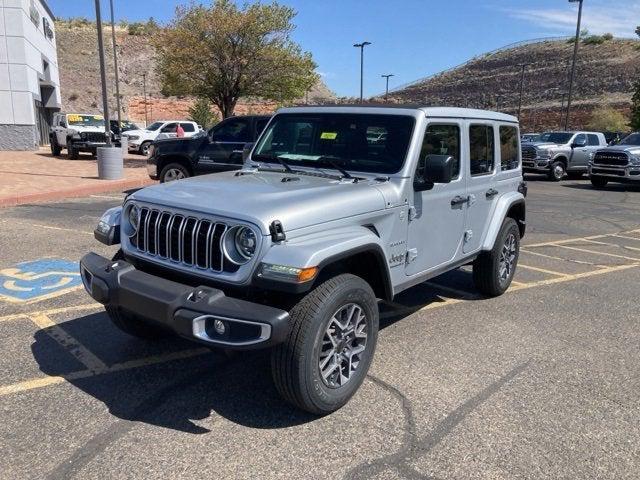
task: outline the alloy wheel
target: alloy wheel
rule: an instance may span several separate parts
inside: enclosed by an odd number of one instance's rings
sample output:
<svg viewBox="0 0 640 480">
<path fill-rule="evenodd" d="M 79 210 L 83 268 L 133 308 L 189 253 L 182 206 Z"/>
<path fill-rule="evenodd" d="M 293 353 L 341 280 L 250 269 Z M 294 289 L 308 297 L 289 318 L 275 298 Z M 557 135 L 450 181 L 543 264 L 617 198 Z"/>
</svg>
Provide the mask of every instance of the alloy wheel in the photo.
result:
<svg viewBox="0 0 640 480">
<path fill-rule="evenodd" d="M 175 168 L 172 168 L 166 171 L 164 178 L 164 182 L 168 182 L 178 180 L 185 178 L 185 176 L 183 172 L 179 169 Z"/>
<path fill-rule="evenodd" d="M 500 283 L 503 284 L 508 281 L 513 273 L 515 266 L 517 254 L 517 241 L 514 233 L 510 233 L 506 238 L 499 257 L 499 269 L 498 274 Z"/>
<path fill-rule="evenodd" d="M 367 318 L 362 308 L 356 304 L 350 303 L 341 307 L 331 318 L 325 331 L 319 356 L 319 368 L 323 382 L 330 388 L 340 388 L 350 381 L 358 367 L 366 349 L 368 332 L 367 325 Z"/>
</svg>

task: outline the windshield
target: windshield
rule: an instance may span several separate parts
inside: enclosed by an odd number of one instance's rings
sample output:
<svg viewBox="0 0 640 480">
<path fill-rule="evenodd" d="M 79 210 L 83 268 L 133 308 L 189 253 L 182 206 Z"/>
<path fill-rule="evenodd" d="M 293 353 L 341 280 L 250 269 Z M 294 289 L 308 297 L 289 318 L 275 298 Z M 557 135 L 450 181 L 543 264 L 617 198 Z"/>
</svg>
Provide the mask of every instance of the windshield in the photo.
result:
<svg viewBox="0 0 640 480">
<path fill-rule="evenodd" d="M 104 117 L 100 115 L 88 115 L 68 114 L 67 117 L 67 121 L 69 126 L 104 127 Z"/>
<path fill-rule="evenodd" d="M 159 129 L 164 123 L 162 122 L 155 122 L 146 128 L 146 130 L 150 131 L 154 131 Z"/>
<path fill-rule="evenodd" d="M 619 145 L 627 145 L 640 146 L 640 133 L 634 133 L 629 135 L 620 141 Z"/>
<path fill-rule="evenodd" d="M 401 169 L 404 162 L 415 122 L 412 116 L 397 115 L 322 113 L 278 114 L 270 124 L 252 155 L 252 159 L 258 162 L 266 161 L 285 160 L 288 165 L 294 165 L 333 168 L 338 165 L 346 170 L 387 174 L 396 173 Z"/>
<path fill-rule="evenodd" d="M 573 133 L 559 132 L 544 132 L 540 137 L 539 141 L 560 144 L 564 144 L 568 143 L 571 138 L 573 137 Z"/>
</svg>

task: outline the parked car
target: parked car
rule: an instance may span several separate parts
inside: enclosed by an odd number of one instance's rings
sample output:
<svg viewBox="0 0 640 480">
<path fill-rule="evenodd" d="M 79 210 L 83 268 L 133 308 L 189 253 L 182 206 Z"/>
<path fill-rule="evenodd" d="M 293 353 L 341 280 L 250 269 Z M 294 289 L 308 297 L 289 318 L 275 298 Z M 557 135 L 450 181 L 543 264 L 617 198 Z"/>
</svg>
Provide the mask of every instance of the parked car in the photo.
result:
<svg viewBox="0 0 640 480">
<path fill-rule="evenodd" d="M 111 320 L 122 331 L 141 338 L 154 338 L 170 332 L 211 347 L 240 350 L 271 347 L 273 380 L 281 396 L 299 408 L 317 414 L 326 414 L 342 407 L 362 384 L 374 356 L 379 324 L 378 299 L 392 300 L 396 294 L 461 265 L 472 264 L 475 284 L 485 295 L 498 296 L 509 288 L 518 263 L 520 240 L 525 232 L 525 185 L 522 178 L 517 118 L 502 113 L 454 108 L 339 107 L 286 108 L 277 112 L 251 152 L 246 169 L 147 187 L 128 195 L 123 206 L 108 210 L 99 222 L 94 236 L 107 245 L 121 244 L 114 260 L 90 252 L 81 259 L 81 276 L 88 294 L 104 305 Z M 368 130 L 385 129 L 387 138 L 374 144 L 367 142 Z"/>
<path fill-rule="evenodd" d="M 521 135 L 521 142 L 524 143 L 532 143 L 537 142 L 540 138 L 541 134 L 531 133 L 526 133 Z"/>
<path fill-rule="evenodd" d="M 152 179 L 158 179 L 163 182 L 181 179 L 197 175 L 240 169 L 243 165 L 243 151 L 247 145 L 253 143 L 264 129 L 271 116 L 236 116 L 228 118 L 214 126 L 206 133 L 202 133 L 189 138 L 158 140 L 153 144 L 147 162 L 148 173 Z"/>
<path fill-rule="evenodd" d="M 106 145 L 106 138 L 104 117 L 100 115 L 70 113 L 55 113 L 53 117 L 53 125 L 49 135 L 51 152 L 53 156 L 59 156 L 62 150 L 66 148 L 69 159 L 77 159 L 80 152 L 88 152 L 95 157 L 97 152 L 97 148 Z"/>
<path fill-rule="evenodd" d="M 587 173 L 590 153 L 607 145 L 606 139 L 602 133 L 585 131 L 571 132 L 557 131 L 559 132 L 544 132 L 536 142 L 522 145 L 523 172 L 528 173 L 545 173 L 552 181 L 560 181 L 566 174 L 571 178 L 579 178 Z"/>
<path fill-rule="evenodd" d="M 127 131 L 128 143 L 128 151 L 148 155 L 150 146 L 157 137 L 161 134 L 166 134 L 174 137 L 178 124 L 180 124 L 184 130 L 185 137 L 190 137 L 200 132 L 197 123 L 190 121 L 174 120 L 168 121 L 158 121 L 143 129 L 133 130 Z"/>
<path fill-rule="evenodd" d="M 589 167 L 589 175 L 592 185 L 597 188 L 604 188 L 609 182 L 624 183 L 629 183 L 640 185 L 640 132 L 635 132 L 622 139 L 617 145 L 597 150 L 593 155 Z"/>
</svg>

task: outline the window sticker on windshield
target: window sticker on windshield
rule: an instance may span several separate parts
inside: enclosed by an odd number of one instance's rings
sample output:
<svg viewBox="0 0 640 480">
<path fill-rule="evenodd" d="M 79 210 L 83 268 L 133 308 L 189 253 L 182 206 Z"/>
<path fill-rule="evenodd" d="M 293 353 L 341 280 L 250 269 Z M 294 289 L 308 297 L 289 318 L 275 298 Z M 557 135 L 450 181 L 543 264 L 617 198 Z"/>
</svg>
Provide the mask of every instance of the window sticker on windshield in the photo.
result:
<svg viewBox="0 0 640 480">
<path fill-rule="evenodd" d="M 68 121 L 71 122 L 82 122 L 83 120 L 83 119 L 81 115 L 74 114 L 70 114 L 69 116 L 68 114 Z"/>
<path fill-rule="evenodd" d="M 337 132 L 322 132 L 320 138 L 324 140 L 335 140 L 337 137 Z"/>
<path fill-rule="evenodd" d="M 95 115 L 93 116 L 94 120 L 104 120 L 104 117 L 101 115 Z"/>
</svg>

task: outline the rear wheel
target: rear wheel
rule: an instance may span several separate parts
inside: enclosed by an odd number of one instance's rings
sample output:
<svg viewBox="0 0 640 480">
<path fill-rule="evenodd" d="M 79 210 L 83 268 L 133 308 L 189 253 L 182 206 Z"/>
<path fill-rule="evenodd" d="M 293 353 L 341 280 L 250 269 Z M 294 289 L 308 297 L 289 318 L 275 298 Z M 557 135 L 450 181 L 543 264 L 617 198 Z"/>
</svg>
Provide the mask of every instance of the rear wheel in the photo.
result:
<svg viewBox="0 0 640 480">
<path fill-rule="evenodd" d="M 520 240 L 520 231 L 514 219 L 506 218 L 496 239 L 494 246 L 491 251 L 482 253 L 473 263 L 473 279 L 477 289 L 488 296 L 499 296 L 507 290 L 513 280 L 519 256 Z"/>
<path fill-rule="evenodd" d="M 376 298 L 369 284 L 359 277 L 349 274 L 342 274 L 326 281 L 307 294 L 290 312 L 292 326 L 288 338 L 272 351 L 272 375 L 277 389 L 283 398 L 300 409 L 316 414 L 328 414 L 344 406 L 358 389 L 365 378 L 373 357 L 377 340 L 379 316 Z"/>
<path fill-rule="evenodd" d="M 601 177 L 591 176 L 590 179 L 591 183 L 595 188 L 600 189 L 601 189 L 605 188 L 608 183 L 608 179 Z"/>
<path fill-rule="evenodd" d="M 61 152 L 61 147 L 59 146 L 55 137 L 53 137 L 50 142 L 50 146 L 52 155 L 55 157 L 59 156 Z"/>
<path fill-rule="evenodd" d="M 190 173 L 187 168 L 183 165 L 178 163 L 170 163 L 162 168 L 159 178 L 161 183 L 165 183 L 190 177 Z"/>
<path fill-rule="evenodd" d="M 149 150 L 152 142 L 148 141 L 146 141 L 142 143 L 140 147 L 140 153 L 145 156 L 148 156 L 149 154 Z"/>
<path fill-rule="evenodd" d="M 550 169 L 548 176 L 550 180 L 555 181 L 561 181 L 564 176 L 566 172 L 566 168 L 563 162 L 560 161 L 556 161 L 551 164 Z"/>
</svg>

